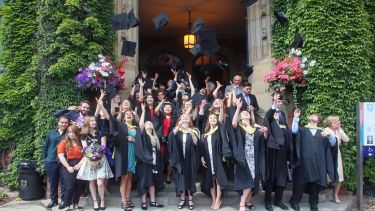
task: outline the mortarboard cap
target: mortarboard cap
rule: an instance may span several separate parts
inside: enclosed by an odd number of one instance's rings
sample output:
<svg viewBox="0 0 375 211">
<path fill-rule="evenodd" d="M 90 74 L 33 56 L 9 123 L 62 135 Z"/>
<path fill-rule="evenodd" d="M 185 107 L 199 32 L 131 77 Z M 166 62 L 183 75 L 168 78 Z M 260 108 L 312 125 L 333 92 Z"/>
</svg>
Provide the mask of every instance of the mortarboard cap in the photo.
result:
<svg viewBox="0 0 375 211">
<path fill-rule="evenodd" d="M 168 20 L 169 20 L 167 15 L 165 13 L 161 12 L 160 14 L 153 19 L 153 22 L 156 29 L 159 29 L 167 25 L 168 24 Z"/>
<path fill-rule="evenodd" d="M 285 14 L 281 11 L 277 12 L 275 10 L 274 14 L 276 18 L 280 23 L 280 24 L 284 26 L 288 23 L 288 19 Z"/>
<path fill-rule="evenodd" d="M 190 100 L 192 101 L 192 106 L 194 107 L 200 104 L 201 104 L 202 100 L 206 97 L 202 95 L 198 92 L 195 92 L 193 96 L 192 96 Z"/>
<path fill-rule="evenodd" d="M 221 70 L 224 70 L 229 67 L 229 64 L 225 62 L 221 61 L 223 60 L 218 60 L 216 63 Z"/>
<path fill-rule="evenodd" d="M 131 9 L 128 14 L 128 22 L 129 28 L 135 27 L 138 26 L 139 22 L 138 24 L 138 19 L 136 17 L 133 9 Z"/>
<path fill-rule="evenodd" d="M 170 100 L 174 98 L 175 98 L 176 94 L 176 89 L 172 89 L 174 88 L 166 90 L 165 95 L 165 99 Z"/>
<path fill-rule="evenodd" d="M 123 39 L 123 44 L 122 48 L 121 55 L 127 56 L 134 57 L 136 49 L 136 42 L 128 41 L 125 39 Z"/>
<path fill-rule="evenodd" d="M 107 101 L 109 101 L 115 97 L 117 93 L 116 90 L 116 89 L 113 84 L 108 84 L 105 89 L 106 97 Z"/>
<path fill-rule="evenodd" d="M 197 56 L 201 51 L 201 47 L 199 43 L 196 43 L 193 48 L 189 49 L 189 52 L 195 56 Z"/>
<path fill-rule="evenodd" d="M 111 17 L 112 27 L 113 30 L 115 31 L 124 29 L 128 29 L 129 28 L 128 17 L 127 13 L 120 13 L 122 14 L 117 14 Z"/>
<path fill-rule="evenodd" d="M 251 66 L 247 64 L 242 64 L 240 67 L 240 71 L 245 74 L 246 77 L 249 77 L 253 72 L 253 66 Z"/>
<path fill-rule="evenodd" d="M 295 49 L 302 48 L 303 46 L 304 41 L 304 37 L 301 35 L 297 34 L 294 39 L 294 41 L 292 47 Z"/>
<path fill-rule="evenodd" d="M 242 3 L 247 7 L 251 6 L 252 5 L 258 1 L 256 0 L 242 0 L 242 2 L 240 3 Z"/>
<path fill-rule="evenodd" d="M 193 24 L 191 31 L 192 34 L 196 34 L 198 32 L 204 27 L 204 23 L 203 19 L 199 18 L 201 19 L 196 20 Z"/>
<path fill-rule="evenodd" d="M 220 47 L 218 46 L 216 34 L 216 30 L 214 29 L 204 29 L 199 32 L 199 42 L 201 50 L 201 53 L 210 57 L 214 55 L 219 51 Z"/>
</svg>

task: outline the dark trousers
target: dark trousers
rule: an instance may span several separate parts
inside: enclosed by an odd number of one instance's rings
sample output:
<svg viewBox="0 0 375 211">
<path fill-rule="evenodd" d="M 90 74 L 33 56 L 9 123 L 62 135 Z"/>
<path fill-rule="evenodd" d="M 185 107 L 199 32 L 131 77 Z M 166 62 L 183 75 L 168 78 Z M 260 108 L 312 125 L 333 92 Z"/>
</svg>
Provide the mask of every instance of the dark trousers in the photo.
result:
<svg viewBox="0 0 375 211">
<path fill-rule="evenodd" d="M 50 195 L 51 201 L 58 201 L 58 185 L 60 180 L 61 194 L 61 199 L 64 200 L 65 185 L 64 180 L 62 175 L 62 171 L 61 164 L 60 165 L 57 161 L 55 162 L 50 162 L 46 161 L 45 163 L 45 167 L 48 178 L 48 181 L 50 185 Z"/>
<path fill-rule="evenodd" d="M 63 166 L 63 176 L 65 183 L 65 191 L 64 200 L 66 207 L 68 207 L 72 204 L 74 205 L 79 203 L 82 187 L 82 180 L 80 180 L 76 178 L 78 171 L 74 171 L 73 173 L 69 173 L 67 169 Z M 68 161 L 69 165 L 73 166 L 79 162 L 79 160 L 75 160 L 71 161 Z"/>
<path fill-rule="evenodd" d="M 265 194 L 265 203 L 268 204 L 272 204 L 272 194 L 273 190 L 275 192 L 274 199 L 274 203 L 277 203 L 282 202 L 283 196 L 283 192 L 285 188 L 286 187 L 275 186 L 271 187 L 273 186 L 269 184 L 267 184 L 264 186 Z"/>
<path fill-rule="evenodd" d="M 291 199 L 291 202 L 296 204 L 300 203 L 301 200 L 304 192 L 306 190 L 308 190 L 309 196 L 309 204 L 315 206 L 318 204 L 319 198 L 320 185 L 319 185 L 315 183 L 305 183 L 307 184 L 297 186 L 293 186 L 293 191 Z"/>
</svg>

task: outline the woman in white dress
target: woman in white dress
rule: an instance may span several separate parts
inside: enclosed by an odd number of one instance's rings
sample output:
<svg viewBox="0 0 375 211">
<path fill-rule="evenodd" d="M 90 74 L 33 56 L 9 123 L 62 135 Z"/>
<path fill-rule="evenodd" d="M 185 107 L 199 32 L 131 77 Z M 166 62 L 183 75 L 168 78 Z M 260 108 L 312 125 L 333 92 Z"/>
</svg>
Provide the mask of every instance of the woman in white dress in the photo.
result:
<svg viewBox="0 0 375 211">
<path fill-rule="evenodd" d="M 334 202 L 339 204 L 341 202 L 338 197 L 339 190 L 342 183 L 344 181 L 343 166 L 340 147 L 342 142 L 348 142 L 349 138 L 346 134 L 341 127 L 341 124 L 339 116 L 328 116 L 326 120 L 326 124 L 327 126 L 326 130 L 328 130 L 331 134 L 335 136 L 338 144 L 337 165 L 338 180 L 335 184 L 332 195 L 333 199 Z"/>
<path fill-rule="evenodd" d="M 94 204 L 94 210 L 105 210 L 105 180 L 114 176 L 111 170 L 105 155 L 103 154 L 102 158 L 97 161 L 91 161 L 87 158 L 83 158 L 85 159 L 77 175 L 77 179 L 85 180 L 89 181 L 89 187 Z M 94 116 L 90 116 L 85 117 L 83 128 L 81 132 L 81 141 L 83 147 L 90 146 L 106 146 L 106 137 L 98 130 L 97 126 L 97 122 Z M 97 201 L 96 189 L 96 185 L 98 186 L 98 190 L 100 198 L 100 207 Z M 98 108 L 102 107 L 101 103 L 99 103 Z"/>
</svg>

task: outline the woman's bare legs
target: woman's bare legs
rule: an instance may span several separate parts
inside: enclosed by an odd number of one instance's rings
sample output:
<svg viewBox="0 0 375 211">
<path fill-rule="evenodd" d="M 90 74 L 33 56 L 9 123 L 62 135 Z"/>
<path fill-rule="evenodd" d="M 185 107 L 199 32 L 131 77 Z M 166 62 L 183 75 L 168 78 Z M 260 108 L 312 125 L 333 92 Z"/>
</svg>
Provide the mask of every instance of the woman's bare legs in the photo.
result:
<svg viewBox="0 0 375 211">
<path fill-rule="evenodd" d="M 92 180 L 90 181 L 89 182 L 89 187 L 93 201 L 93 206 L 94 208 L 98 208 L 99 206 L 97 201 L 96 190 L 96 180 Z"/>
<path fill-rule="evenodd" d="M 337 203 L 341 203 L 341 201 L 340 201 L 338 196 L 339 192 L 342 182 L 339 182 L 335 183 L 335 186 L 333 192 L 333 200 Z"/>
<path fill-rule="evenodd" d="M 213 209 L 220 209 L 221 204 L 221 200 L 222 192 L 218 183 L 217 184 L 217 179 L 216 182 L 216 198 L 215 203 Z"/>
<path fill-rule="evenodd" d="M 105 179 L 97 179 L 97 183 L 99 195 L 101 200 L 100 207 L 105 207 L 105 196 L 106 186 Z"/>
<path fill-rule="evenodd" d="M 246 210 L 246 201 L 248 198 L 249 193 L 250 195 L 251 189 L 249 188 L 245 189 L 244 188 L 242 195 L 240 199 L 240 211 L 242 211 Z"/>
</svg>

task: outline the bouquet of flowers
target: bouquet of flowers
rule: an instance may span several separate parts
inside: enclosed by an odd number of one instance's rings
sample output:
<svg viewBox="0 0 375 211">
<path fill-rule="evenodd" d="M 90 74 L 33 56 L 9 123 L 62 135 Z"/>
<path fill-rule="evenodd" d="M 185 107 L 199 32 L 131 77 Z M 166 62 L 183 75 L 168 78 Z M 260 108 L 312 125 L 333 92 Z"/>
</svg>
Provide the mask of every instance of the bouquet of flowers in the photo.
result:
<svg viewBox="0 0 375 211">
<path fill-rule="evenodd" d="M 92 63 L 87 67 L 82 67 L 78 69 L 78 73 L 75 78 L 78 88 L 88 89 L 92 88 L 93 89 L 98 89 L 105 88 L 107 84 L 112 84 L 115 86 L 121 86 L 125 83 L 124 77 L 122 77 L 125 73 L 125 69 L 122 65 L 127 61 L 122 59 L 122 62 L 116 66 L 114 65 L 109 56 L 104 56 L 100 54 L 97 61 Z"/>
<path fill-rule="evenodd" d="M 102 157 L 105 156 L 106 148 L 106 146 L 93 144 L 93 145 L 88 146 L 84 147 L 82 151 L 83 155 L 87 158 L 90 163 L 91 168 L 95 169 L 100 167 Z"/>
<path fill-rule="evenodd" d="M 292 48 L 289 53 L 290 54 L 285 55 L 283 59 L 277 60 L 274 61 L 275 67 L 269 72 L 265 74 L 264 78 L 264 82 L 268 84 L 268 91 L 272 93 L 279 92 L 288 85 L 292 85 L 294 89 L 297 87 L 302 87 L 306 85 L 307 81 L 308 69 L 316 64 L 315 60 L 309 61 L 306 57 L 302 56 L 301 50 Z"/>
</svg>

